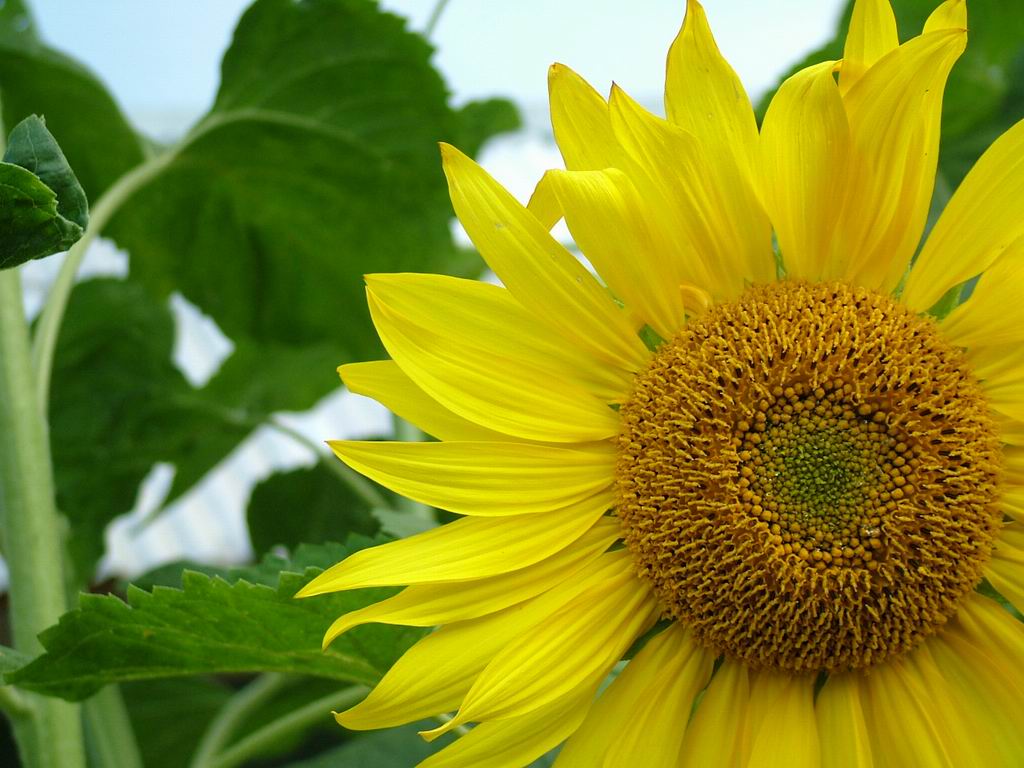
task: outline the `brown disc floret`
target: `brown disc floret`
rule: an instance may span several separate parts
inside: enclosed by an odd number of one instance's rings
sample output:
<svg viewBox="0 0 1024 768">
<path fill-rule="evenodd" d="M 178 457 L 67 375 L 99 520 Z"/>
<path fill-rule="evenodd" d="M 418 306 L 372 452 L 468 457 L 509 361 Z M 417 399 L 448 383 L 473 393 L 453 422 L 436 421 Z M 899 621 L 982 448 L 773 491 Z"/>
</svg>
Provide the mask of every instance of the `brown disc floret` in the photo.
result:
<svg viewBox="0 0 1024 768">
<path fill-rule="evenodd" d="M 979 581 L 1001 519 L 995 504 L 1000 447 L 986 402 L 960 351 L 945 342 L 931 319 L 917 316 L 886 296 L 840 284 L 781 283 L 749 289 L 738 301 L 716 306 L 658 349 L 621 411 L 623 425 L 616 476 L 619 516 L 642 577 L 654 583 L 666 617 L 686 622 L 707 645 L 756 667 L 803 671 L 863 668 L 912 648 L 946 621 Z"/>
</svg>

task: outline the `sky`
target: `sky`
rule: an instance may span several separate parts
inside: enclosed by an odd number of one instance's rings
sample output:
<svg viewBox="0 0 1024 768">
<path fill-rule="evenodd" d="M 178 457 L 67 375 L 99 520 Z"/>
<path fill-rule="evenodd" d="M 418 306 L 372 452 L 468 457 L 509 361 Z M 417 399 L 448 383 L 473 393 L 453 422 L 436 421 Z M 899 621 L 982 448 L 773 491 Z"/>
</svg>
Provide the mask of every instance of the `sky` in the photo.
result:
<svg viewBox="0 0 1024 768">
<path fill-rule="evenodd" d="M 613 79 L 638 100 L 649 105 L 658 104 L 663 83 L 664 55 L 682 20 L 686 0 L 636 0 L 450 0 L 432 37 L 438 51 L 436 60 L 457 102 L 503 94 L 529 109 L 541 106 L 546 98 L 546 70 L 555 61 L 569 65 L 605 92 Z M 165 135 L 184 128 L 201 115 L 212 102 L 218 80 L 219 60 L 229 43 L 234 24 L 249 2 L 240 0 L 30 0 L 43 38 L 86 64 L 105 81 L 129 116 L 145 129 Z M 720 47 L 755 97 L 802 55 L 830 37 L 844 0 L 706 0 L 705 7 Z M 435 0 L 382 0 L 383 7 L 410 18 L 413 29 L 424 29 Z"/>
</svg>

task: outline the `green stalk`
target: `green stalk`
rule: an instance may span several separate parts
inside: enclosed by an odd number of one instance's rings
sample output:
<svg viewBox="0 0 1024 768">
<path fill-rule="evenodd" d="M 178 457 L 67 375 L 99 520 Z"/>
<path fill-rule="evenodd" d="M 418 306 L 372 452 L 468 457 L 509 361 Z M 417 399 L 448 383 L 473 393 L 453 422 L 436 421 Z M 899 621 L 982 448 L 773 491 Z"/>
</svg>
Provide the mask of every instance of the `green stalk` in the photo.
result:
<svg viewBox="0 0 1024 768">
<path fill-rule="evenodd" d="M 381 494 L 373 484 L 336 458 L 332 456 L 326 456 L 320 451 L 321 446 L 298 431 L 284 424 L 276 418 L 272 417 L 264 422 L 259 422 L 256 426 L 264 424 L 313 452 L 318 459 L 358 496 L 373 509 L 386 509 L 390 507 L 388 500 Z"/>
<path fill-rule="evenodd" d="M 176 149 L 154 156 L 121 177 L 91 206 L 88 225 L 83 237 L 73 246 L 65 257 L 39 319 L 32 345 L 32 364 L 36 379 L 37 398 L 44 413 L 49 400 L 49 391 L 54 353 L 61 324 L 74 282 L 88 247 L 102 231 L 114 214 L 129 197 L 159 174 L 175 157 Z"/>
<path fill-rule="evenodd" d="M 332 709 L 337 710 L 347 708 L 362 699 L 369 690 L 363 686 L 356 686 L 334 692 L 292 711 L 288 714 L 273 721 L 236 742 L 222 752 L 202 768 L 235 768 L 262 754 L 270 747 L 281 739 L 294 733 L 301 732 L 320 722 L 326 722 Z"/>
<path fill-rule="evenodd" d="M 259 708 L 292 682 L 293 678 L 274 673 L 268 673 L 256 678 L 232 697 L 220 710 L 204 734 L 190 763 L 190 768 L 211 768 L 216 757 L 248 716 Z"/>
<path fill-rule="evenodd" d="M 83 703 L 86 742 L 90 756 L 90 764 L 101 766 L 116 766 L 120 768 L 143 768 L 143 762 L 131 723 L 119 686 L 109 685 Z"/>
<path fill-rule="evenodd" d="M 56 510 L 48 433 L 32 370 L 28 325 L 25 318 L 19 272 L 13 268 L 0 272 L 0 527 L 10 575 L 10 594 L 14 649 L 33 656 L 42 650 L 36 635 L 53 624 L 67 609 L 61 524 Z M 85 759 L 79 706 L 56 699 L 26 694 L 32 710 L 31 716 L 13 720 L 15 732 L 25 763 L 33 768 L 83 768 Z"/>
</svg>

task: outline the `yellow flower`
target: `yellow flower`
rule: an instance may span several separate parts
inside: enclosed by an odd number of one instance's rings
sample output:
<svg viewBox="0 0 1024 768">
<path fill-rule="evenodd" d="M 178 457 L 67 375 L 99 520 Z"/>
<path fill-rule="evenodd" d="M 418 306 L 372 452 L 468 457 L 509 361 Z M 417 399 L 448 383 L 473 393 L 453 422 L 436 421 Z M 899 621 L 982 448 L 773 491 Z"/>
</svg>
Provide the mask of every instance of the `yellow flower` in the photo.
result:
<svg viewBox="0 0 1024 768">
<path fill-rule="evenodd" d="M 552 124 L 568 170 L 548 171 L 525 209 L 471 160 L 447 145 L 441 150 L 455 212 L 503 287 L 435 275 L 368 276 L 369 308 L 392 360 L 342 366 L 344 381 L 440 440 L 420 443 L 337 442 L 332 447 L 346 464 L 403 495 L 466 517 L 426 533 L 358 553 L 317 577 L 301 595 L 384 585 L 409 585 L 396 596 L 336 620 L 324 643 L 367 621 L 441 627 L 408 650 L 364 701 L 336 718 L 349 729 L 380 728 L 454 712 L 426 738 L 472 723 L 468 731 L 424 766 L 523 766 L 567 739 L 557 764 L 564 766 L 1011 766 L 1024 757 L 1024 625 L 977 587 L 983 580 L 1024 609 L 1024 122 L 1000 137 L 965 179 L 916 257 L 934 183 L 943 85 L 966 42 L 965 2 L 949 0 L 932 13 L 921 35 L 900 45 L 887 0 L 857 0 L 843 60 L 810 66 L 782 84 L 759 131 L 745 91 L 714 43 L 701 6 L 693 0 L 668 60 L 665 120 L 649 114 L 616 87 L 607 102 L 570 70 L 556 65 L 550 75 Z M 981 274 L 968 299 L 939 321 L 927 313 L 948 291 Z M 548 234 L 561 217 L 599 277 L 594 276 Z M 634 647 L 640 647 L 605 690 L 600 686 Z"/>
</svg>

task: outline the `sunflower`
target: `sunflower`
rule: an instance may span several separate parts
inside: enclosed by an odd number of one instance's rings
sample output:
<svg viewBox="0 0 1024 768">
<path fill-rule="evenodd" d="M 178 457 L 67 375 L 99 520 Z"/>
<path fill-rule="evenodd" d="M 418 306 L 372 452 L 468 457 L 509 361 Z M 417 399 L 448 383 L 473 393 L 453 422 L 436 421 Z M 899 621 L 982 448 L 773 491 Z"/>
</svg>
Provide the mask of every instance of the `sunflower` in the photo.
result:
<svg viewBox="0 0 1024 768">
<path fill-rule="evenodd" d="M 346 728 L 371 730 L 437 716 L 444 724 L 421 735 L 463 734 L 423 766 L 521 766 L 563 743 L 557 766 L 1011 766 L 1024 758 L 1024 627 L 1008 606 L 1024 602 L 1024 122 L 997 139 L 967 176 L 920 248 L 934 185 L 944 84 L 966 43 L 966 4 L 952 0 L 936 8 L 920 35 L 900 45 L 887 0 L 857 0 L 842 61 L 811 65 L 783 82 L 759 128 L 743 87 L 716 47 L 700 4 L 690 0 L 683 28 L 668 53 L 665 120 L 648 113 L 617 87 L 606 101 L 564 65 L 550 69 L 552 127 L 567 168 L 546 173 L 526 208 L 456 148 L 441 147 L 454 210 L 502 286 L 435 275 L 369 275 L 369 308 L 391 360 L 342 366 L 349 389 L 373 397 L 438 440 L 418 443 L 336 442 L 331 447 L 346 464 L 400 494 L 465 517 L 425 533 L 357 553 L 317 577 L 300 595 L 387 585 L 407 587 L 389 599 L 338 618 L 324 643 L 368 621 L 435 628 L 400 658 L 364 701 L 335 717 Z M 593 273 L 548 233 L 561 218 Z"/>
</svg>

